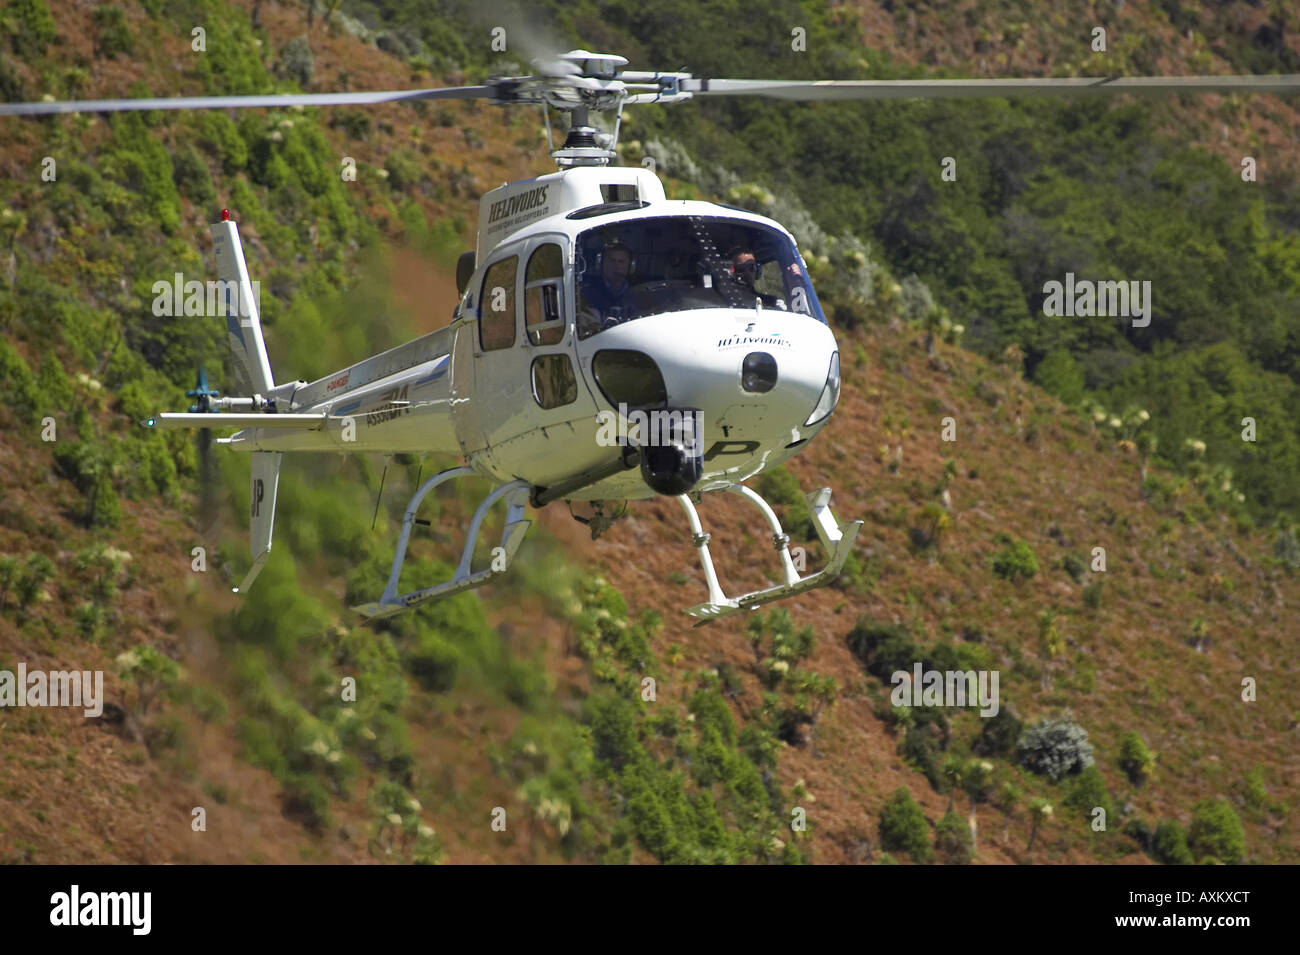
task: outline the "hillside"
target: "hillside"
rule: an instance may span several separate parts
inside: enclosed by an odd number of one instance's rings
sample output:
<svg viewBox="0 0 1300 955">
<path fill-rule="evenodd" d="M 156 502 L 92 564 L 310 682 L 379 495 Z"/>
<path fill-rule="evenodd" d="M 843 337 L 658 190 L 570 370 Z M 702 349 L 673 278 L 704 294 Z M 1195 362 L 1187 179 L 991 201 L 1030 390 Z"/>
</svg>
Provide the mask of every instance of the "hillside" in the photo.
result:
<svg viewBox="0 0 1300 955">
<path fill-rule="evenodd" d="M 218 330 L 158 321 L 149 312 L 151 282 L 180 268 L 212 274 L 207 224 L 224 204 L 242 224 L 253 272 L 271 291 L 264 308 L 274 369 L 309 378 L 448 320 L 454 254 L 468 244 L 482 189 L 548 169 L 536 117 L 465 106 L 259 115 L 236 123 L 148 115 L 141 124 L 83 116 L 38 123 L 3 122 L 0 258 L 0 562 L 0 667 L 104 669 L 116 719 L 99 724 L 62 711 L 0 710 L 0 860 L 14 862 L 230 862 L 881 861 L 885 803 L 901 787 L 922 807 L 926 846 L 950 805 L 951 779 L 988 760 L 976 791 L 976 863 L 1145 862 L 1207 852 L 1203 801 L 1222 797 L 1244 824 L 1245 861 L 1300 861 L 1295 819 L 1280 797 L 1300 784 L 1289 688 L 1300 585 L 1284 532 L 1235 499 L 1232 477 L 1192 453 L 1153 463 L 1143 433 L 1162 425 L 1163 407 L 1091 391 L 1065 403 L 1022 377 L 1024 351 L 964 350 L 954 323 L 918 309 L 904 251 L 883 243 L 867 295 L 836 283 L 837 268 L 813 265 L 840 340 L 846 389 L 831 427 L 787 469 L 803 488 L 832 486 L 838 516 L 867 520 L 851 565 L 837 585 L 784 603 L 777 612 L 694 627 L 682 613 L 705 589 L 675 503 L 638 504 L 597 543 L 558 503 L 544 509 L 511 580 L 369 629 L 345 608 L 383 580 L 409 490 L 443 461 L 292 459 L 282 475 L 276 554 L 244 605 L 230 597 L 228 580 L 245 568 L 246 464 L 214 452 L 222 487 L 217 528 L 200 529 L 194 448 L 131 426 L 144 413 L 181 404 L 197 363 L 221 364 Z M 154 93 L 267 90 L 294 72 L 285 48 L 305 32 L 313 62 L 305 88 L 459 82 L 398 58 L 286 5 L 201 3 L 182 10 L 129 6 L 122 17 L 132 49 L 113 51 L 113 17 L 73 3 L 53 5 L 54 37 L 44 51 L 10 49 L 0 69 L 28 94 L 114 95 L 141 81 Z M 999 670 L 1003 719 L 925 708 L 901 714 L 878 675 L 893 659 Z M 759 587 L 773 575 L 772 552 L 751 511 L 711 497 L 700 508 L 728 591 Z M 1065 712 L 1088 733 L 1097 769 L 1052 784 L 1013 758 L 1018 726 Z M 438 497 L 413 577 L 432 579 L 454 554 L 476 487 Z M 629 119 L 628 160 L 664 133 L 664 118 L 650 112 Z M 201 11 L 220 68 L 193 65 L 186 25 Z M 900 62 L 965 64 L 932 30 L 929 49 L 901 44 Z M 787 474 L 759 483 L 795 529 L 801 516 Z M 1119 764 L 1131 733 L 1158 755 L 1140 783 Z M 671 193 L 736 198 L 703 176 L 670 181 Z M 1276 457 L 1259 468 L 1252 490 L 1289 479 Z M 682 120 L 680 136 L 705 163 L 698 116 Z M 1055 807 L 1028 848 L 1035 797 Z M 51 153 L 62 170 L 56 184 L 32 176 Z M 341 157 L 357 159 L 357 182 L 334 181 Z M 192 571 L 193 546 L 210 548 L 209 571 Z M 807 810 L 808 832 L 790 834 L 791 808 Z M 1095 805 L 1109 807 L 1105 833 L 1087 826 Z M 357 678 L 355 705 L 336 694 L 344 676 Z M 61 439 L 41 441 L 43 416 L 55 417 Z M 207 809 L 207 832 L 189 828 L 194 806 Z M 830 234 L 823 212 L 829 194 L 805 198 Z M 882 8 L 860 8 L 870 38 Z M 642 702 L 643 677 L 655 677 L 658 698 Z M 1094 547 L 1106 548 L 1106 571 L 1091 571 Z M 958 791 L 953 807 L 965 821 L 971 796 Z M 1256 681 L 1256 701 L 1242 702 L 1242 678 Z M 489 825 L 498 806 L 510 822 L 503 833 Z M 957 295 L 933 274 L 934 299 Z M 141 688 L 162 697 L 143 709 Z"/>
</svg>

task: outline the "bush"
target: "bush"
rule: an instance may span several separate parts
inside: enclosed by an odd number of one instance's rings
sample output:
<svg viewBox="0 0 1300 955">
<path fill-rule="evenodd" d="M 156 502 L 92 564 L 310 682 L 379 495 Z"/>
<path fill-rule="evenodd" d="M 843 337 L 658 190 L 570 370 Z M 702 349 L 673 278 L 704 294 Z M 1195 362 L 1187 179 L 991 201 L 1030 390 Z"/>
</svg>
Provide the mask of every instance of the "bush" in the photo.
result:
<svg viewBox="0 0 1300 955">
<path fill-rule="evenodd" d="M 1130 732 L 1122 739 L 1119 765 L 1133 784 L 1139 786 L 1143 785 L 1154 767 L 1156 755 L 1149 750 L 1138 733 Z"/>
<path fill-rule="evenodd" d="M 1018 744 L 1018 754 L 1020 763 L 1033 772 L 1043 775 L 1056 782 L 1068 775 L 1080 772 L 1093 764 L 1093 747 L 1088 743 L 1086 730 L 1069 720 L 1068 715 L 1064 718 L 1054 719 L 1044 718 L 1023 733 Z"/>
<path fill-rule="evenodd" d="M 936 792 L 944 792 L 947 788 L 940 763 L 939 756 L 940 748 L 936 739 L 936 731 L 926 725 L 916 725 L 908 729 L 899 751 L 900 755 L 924 775 Z"/>
<path fill-rule="evenodd" d="M 311 83 L 314 73 L 314 60 L 309 42 L 306 37 L 296 37 L 288 42 L 281 51 L 278 70 L 282 75 L 297 82 L 304 89 Z"/>
<path fill-rule="evenodd" d="M 1300 546 L 1294 528 L 1289 527 L 1280 531 L 1276 540 L 1274 548 L 1274 554 L 1284 565 L 1293 570 L 1300 570 Z"/>
<path fill-rule="evenodd" d="M 215 205 L 216 197 L 207 162 L 194 147 L 188 146 L 175 152 L 173 156 L 173 181 L 180 191 L 192 201 L 204 207 Z M 209 213 L 213 210 L 208 208 Z"/>
<path fill-rule="evenodd" d="M 936 827 L 935 840 L 935 849 L 940 862 L 951 865 L 965 865 L 971 862 L 973 855 L 973 843 L 969 825 L 955 812 L 949 811 Z"/>
<path fill-rule="evenodd" d="M 920 864 L 928 863 L 933 859 L 929 841 L 927 824 L 921 807 L 911 796 L 907 788 L 899 787 L 883 808 L 879 822 L 879 833 L 882 849 L 889 851 L 905 851 L 910 853 L 914 861 Z"/>
<path fill-rule="evenodd" d="M 1008 535 L 999 535 L 998 542 L 1004 544 L 1003 549 L 994 557 L 992 568 L 995 576 L 1014 582 L 1018 579 L 1032 578 L 1038 571 L 1037 559 L 1032 549 L 1026 541 L 1019 538 L 1012 540 Z"/>
<path fill-rule="evenodd" d="M 385 168 L 388 174 L 387 182 L 394 191 L 403 192 L 412 186 L 420 183 L 426 176 L 424 165 L 416 155 L 409 150 L 397 149 L 389 154 L 385 163 Z"/>
<path fill-rule="evenodd" d="M 913 665 L 920 657 L 920 651 L 908 635 L 906 627 L 874 621 L 864 617 L 859 621 L 846 637 L 850 651 L 864 664 L 867 671 L 887 684 L 894 671 L 911 671 Z"/>
<path fill-rule="evenodd" d="M 1069 552 L 1061 559 L 1061 568 L 1072 578 L 1076 584 L 1081 583 L 1088 570 L 1088 566 L 1084 559 L 1074 552 Z"/>
<path fill-rule="evenodd" d="M 1203 800 L 1196 805 L 1188 832 L 1188 846 L 1194 857 L 1203 861 L 1205 857 L 1210 856 L 1225 864 L 1235 864 L 1240 862 L 1245 853 L 1244 830 L 1241 822 L 1228 802 L 1221 798 Z"/>
<path fill-rule="evenodd" d="M 25 608 L 30 606 L 37 598 L 45 584 L 54 576 L 55 566 L 49 558 L 39 553 L 34 553 L 28 556 L 23 572 L 18 576 L 15 591 L 20 606 Z"/>
<path fill-rule="evenodd" d="M 27 422 L 33 421 L 42 402 L 42 397 L 38 387 L 36 378 L 22 357 L 6 340 L 0 339 L 0 399 L 10 408 L 20 421 Z"/>
<path fill-rule="evenodd" d="M 1103 583 L 1099 581 L 1088 585 L 1083 589 L 1082 594 L 1083 603 L 1088 609 L 1095 610 L 1099 607 L 1101 603 Z"/>
<path fill-rule="evenodd" d="M 982 730 L 972 746 L 973 751 L 979 755 L 994 757 L 1008 757 L 1013 754 L 1023 731 L 1023 725 L 1008 705 L 1002 705 L 994 716 L 982 720 Z"/>
<path fill-rule="evenodd" d="M 1188 846 L 1186 834 L 1182 826 L 1177 821 L 1165 821 L 1158 824 L 1152 843 L 1151 855 L 1159 862 L 1168 865 L 1186 865 L 1193 864 L 1194 860 Z"/>
<path fill-rule="evenodd" d="M 6 6 L 6 32 L 10 32 L 13 51 L 21 57 L 41 56 L 57 35 L 56 24 L 45 0 L 14 0 Z"/>
<path fill-rule="evenodd" d="M 110 4 L 106 4 L 96 8 L 92 16 L 95 33 L 94 48 L 97 56 L 113 57 L 120 53 L 129 53 L 133 51 L 133 39 L 127 25 L 125 17 L 121 8 Z"/>
<path fill-rule="evenodd" d="M 446 692 L 454 687 L 460 662 L 460 655 L 456 648 L 436 634 L 429 632 L 420 633 L 414 648 L 406 655 L 405 666 L 424 690 L 431 692 Z"/>
<path fill-rule="evenodd" d="M 1099 807 L 1104 810 L 1107 826 L 1113 817 L 1114 811 L 1103 777 L 1094 764 L 1081 771 L 1064 800 L 1065 805 L 1081 811 L 1086 818 L 1091 820 L 1093 810 Z"/>
</svg>

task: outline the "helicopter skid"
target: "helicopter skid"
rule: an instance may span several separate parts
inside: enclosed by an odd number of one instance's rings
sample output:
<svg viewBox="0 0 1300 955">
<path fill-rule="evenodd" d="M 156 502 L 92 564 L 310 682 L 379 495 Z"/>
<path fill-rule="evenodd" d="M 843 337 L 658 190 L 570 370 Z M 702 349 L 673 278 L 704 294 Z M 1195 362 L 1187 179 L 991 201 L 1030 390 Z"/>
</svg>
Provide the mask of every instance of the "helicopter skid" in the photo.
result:
<svg viewBox="0 0 1300 955">
<path fill-rule="evenodd" d="M 437 474 L 424 483 L 413 496 L 404 515 L 403 526 L 393 564 L 385 591 L 378 601 L 355 606 L 351 608 L 372 620 L 390 617 L 421 604 L 480 586 L 507 570 L 532 522 L 522 517 L 531 487 L 525 482 L 516 480 L 496 488 L 481 503 L 473 516 L 460 562 L 452 579 L 436 585 L 399 595 L 397 589 L 411 531 L 416 521 L 415 515 L 424 496 L 436 486 L 454 478 L 476 476 L 470 467 L 457 467 Z M 499 547 L 494 549 L 491 567 L 475 572 L 471 572 L 471 562 L 482 522 L 491 506 L 503 497 L 507 500 L 508 512 Z"/>
<path fill-rule="evenodd" d="M 824 488 L 808 493 L 806 498 L 817 534 L 830 557 L 827 566 L 817 573 L 801 578 L 790 555 L 788 541 L 775 514 L 763 498 L 750 488 L 737 484 L 727 489 L 748 499 L 762 511 L 772 530 L 772 539 L 781 559 L 785 583 L 730 599 L 722 592 L 708 548 L 710 535 L 703 533 L 697 511 L 686 494 L 678 498 L 686 512 L 704 571 L 710 599 L 686 610 L 686 614 L 700 619 L 700 625 L 722 617 L 748 610 L 823 586 L 838 576 L 851 551 L 862 521 L 837 522 L 830 509 L 831 488 Z"/>
</svg>

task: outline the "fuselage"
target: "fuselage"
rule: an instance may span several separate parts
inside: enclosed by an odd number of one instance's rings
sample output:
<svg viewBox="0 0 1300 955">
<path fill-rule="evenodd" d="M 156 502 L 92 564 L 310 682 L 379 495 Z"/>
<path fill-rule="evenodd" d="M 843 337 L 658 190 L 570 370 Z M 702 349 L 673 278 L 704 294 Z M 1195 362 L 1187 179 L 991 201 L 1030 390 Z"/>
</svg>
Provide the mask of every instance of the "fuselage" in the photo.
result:
<svg viewBox="0 0 1300 955">
<path fill-rule="evenodd" d="M 460 454 L 480 474 L 498 482 L 521 479 L 540 489 L 564 484 L 584 475 L 604 475 L 562 496 L 578 500 L 647 498 L 656 495 L 636 467 L 609 474 L 627 442 L 642 447 L 660 438 L 655 419 L 677 410 L 696 417 L 699 430 L 689 448 L 702 462 L 695 491 L 718 489 L 749 478 L 797 453 L 828 421 L 839 392 L 837 347 L 788 231 L 756 214 L 703 202 L 663 200 L 659 181 L 642 169 L 574 169 L 507 188 L 523 200 L 484 199 L 484 218 L 515 208 L 531 221 L 507 235 L 479 259 L 449 326 L 314 382 L 277 387 L 280 410 L 328 413 L 328 426 L 316 431 L 244 430 L 229 443 L 246 450 L 444 453 Z M 573 196 L 555 197 L 560 210 L 535 218 L 551 187 L 597 186 L 615 172 L 636 184 L 638 201 L 606 201 L 609 191 L 592 192 L 597 201 L 575 212 Z M 756 257 L 760 279 L 744 269 Z"/>
</svg>

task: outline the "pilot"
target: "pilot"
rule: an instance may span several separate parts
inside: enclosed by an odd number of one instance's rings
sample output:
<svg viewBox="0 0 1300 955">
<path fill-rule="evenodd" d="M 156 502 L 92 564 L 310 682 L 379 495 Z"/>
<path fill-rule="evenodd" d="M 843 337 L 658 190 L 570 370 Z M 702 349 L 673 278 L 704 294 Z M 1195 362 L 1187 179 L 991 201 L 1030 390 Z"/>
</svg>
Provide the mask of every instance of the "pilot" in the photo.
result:
<svg viewBox="0 0 1300 955">
<path fill-rule="evenodd" d="M 582 298 L 588 309 L 596 312 L 594 327 L 588 317 L 589 334 L 597 330 L 610 327 L 627 317 L 623 312 L 624 306 L 631 305 L 630 286 L 627 280 L 632 268 L 633 260 L 631 250 L 616 239 L 602 249 L 600 274 L 585 279 L 581 285 Z"/>
<path fill-rule="evenodd" d="M 782 276 L 786 297 L 764 294 L 756 288 L 756 283 L 762 272 L 762 266 L 757 260 L 754 253 L 742 247 L 737 247 L 731 253 L 733 278 L 748 291 L 761 301 L 763 307 L 789 311 L 787 300 L 793 296 L 795 289 L 802 287 L 803 274 L 797 262 L 793 262 L 783 270 Z"/>
</svg>

